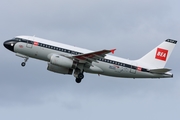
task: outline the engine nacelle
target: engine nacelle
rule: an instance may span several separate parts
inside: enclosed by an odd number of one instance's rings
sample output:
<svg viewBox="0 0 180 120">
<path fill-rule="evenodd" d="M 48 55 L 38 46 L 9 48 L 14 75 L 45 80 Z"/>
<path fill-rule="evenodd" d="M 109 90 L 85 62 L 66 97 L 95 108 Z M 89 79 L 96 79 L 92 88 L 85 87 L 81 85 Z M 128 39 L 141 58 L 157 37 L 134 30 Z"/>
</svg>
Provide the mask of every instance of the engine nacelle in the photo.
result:
<svg viewBox="0 0 180 120">
<path fill-rule="evenodd" d="M 62 67 L 54 65 L 50 63 L 48 63 L 48 65 L 47 70 L 57 73 L 64 74 L 68 74 L 72 75 L 73 71 L 73 69 Z"/>
<path fill-rule="evenodd" d="M 54 65 L 55 65 L 67 68 L 73 68 L 74 67 L 74 63 L 73 60 L 70 59 L 66 57 L 59 55 L 52 55 L 50 59 L 50 63 Z"/>
</svg>

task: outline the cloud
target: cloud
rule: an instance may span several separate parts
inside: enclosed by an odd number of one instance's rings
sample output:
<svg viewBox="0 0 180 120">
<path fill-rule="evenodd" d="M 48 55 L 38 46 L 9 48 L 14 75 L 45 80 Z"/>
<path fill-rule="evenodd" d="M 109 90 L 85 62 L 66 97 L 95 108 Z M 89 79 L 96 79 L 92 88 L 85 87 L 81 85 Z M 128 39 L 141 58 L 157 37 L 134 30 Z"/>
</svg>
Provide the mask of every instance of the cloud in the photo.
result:
<svg viewBox="0 0 180 120">
<path fill-rule="evenodd" d="M 23 34 L 36 36 L 93 50 L 117 48 L 115 55 L 121 57 L 132 59 L 137 59 L 142 56 L 168 38 L 179 40 L 179 6 L 179 1 L 173 0 L 174 1 L 146 0 L 147 1 L 138 0 L 134 1 L 130 0 L 122 1 L 114 0 L 110 1 L 99 0 L 85 1 L 79 0 L 75 1 L 71 0 L 63 0 L 59 1 L 53 0 L 49 1 L 39 0 L 40 1 L 27 0 L 23 1 L 11 0 L 9 1 L 1 1 L 0 7 L 1 23 L 0 21 L 1 40 L 1 45 L 0 50 L 1 56 L 0 93 L 1 119 L 7 118 L 32 119 L 42 118 L 45 119 L 52 118 L 57 119 L 61 118 L 73 119 L 71 118 L 88 119 L 145 119 L 178 119 L 179 115 L 179 94 L 180 88 L 178 63 L 180 58 L 178 54 L 179 48 L 178 43 L 167 64 L 167 68 L 173 68 L 174 78 L 170 79 L 157 79 L 153 80 L 116 78 L 104 76 L 85 74 L 85 78 L 81 84 L 76 84 L 73 76 L 63 75 L 53 73 L 46 70 L 47 64 L 38 60 L 30 59 L 24 69 L 19 65 L 23 60 L 4 48 L 2 44 L 6 40 L 14 36 Z"/>
</svg>

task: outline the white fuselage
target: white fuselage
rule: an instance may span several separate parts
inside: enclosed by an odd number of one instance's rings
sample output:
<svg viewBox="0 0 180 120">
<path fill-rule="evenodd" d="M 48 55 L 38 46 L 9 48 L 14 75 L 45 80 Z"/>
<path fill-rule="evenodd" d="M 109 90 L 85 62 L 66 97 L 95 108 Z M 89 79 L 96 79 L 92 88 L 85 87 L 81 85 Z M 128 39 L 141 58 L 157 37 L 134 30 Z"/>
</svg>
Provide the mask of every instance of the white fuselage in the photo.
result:
<svg viewBox="0 0 180 120">
<path fill-rule="evenodd" d="M 149 67 L 144 64 L 139 63 L 136 61 L 129 60 L 109 55 L 105 55 L 107 56 L 103 59 L 98 60 L 98 62 L 92 62 L 92 66 L 88 67 L 84 67 L 84 71 L 89 73 L 100 74 L 110 76 L 118 77 L 135 78 L 157 78 L 172 77 L 172 74 L 168 73 L 169 74 L 156 74 L 149 72 L 148 73 L 148 68 Z M 15 44 L 14 48 L 14 52 L 17 54 L 23 55 L 41 60 L 45 61 L 50 62 L 50 58 L 52 54 L 56 54 L 69 57 L 80 54 L 83 54 L 92 52 L 94 52 L 89 50 L 76 47 L 60 43 L 47 40 L 35 37 L 25 36 L 17 36 L 17 38 L 23 39 L 28 41 L 20 41 Z M 38 45 L 35 44 L 37 41 Z"/>
</svg>

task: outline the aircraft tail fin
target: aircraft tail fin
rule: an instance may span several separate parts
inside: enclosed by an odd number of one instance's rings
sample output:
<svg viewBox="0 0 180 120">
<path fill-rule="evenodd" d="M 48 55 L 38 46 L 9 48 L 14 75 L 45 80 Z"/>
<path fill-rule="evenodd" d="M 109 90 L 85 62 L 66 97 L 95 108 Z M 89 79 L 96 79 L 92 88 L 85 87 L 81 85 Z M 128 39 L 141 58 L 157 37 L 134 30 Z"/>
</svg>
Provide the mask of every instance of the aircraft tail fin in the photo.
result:
<svg viewBox="0 0 180 120">
<path fill-rule="evenodd" d="M 158 46 L 152 50 L 144 56 L 138 60 L 138 61 L 143 63 L 149 66 L 152 66 L 152 68 L 160 68 L 160 69 L 164 68 L 164 67 L 170 56 L 177 42 L 176 40 L 168 39 L 167 39 Z"/>
</svg>

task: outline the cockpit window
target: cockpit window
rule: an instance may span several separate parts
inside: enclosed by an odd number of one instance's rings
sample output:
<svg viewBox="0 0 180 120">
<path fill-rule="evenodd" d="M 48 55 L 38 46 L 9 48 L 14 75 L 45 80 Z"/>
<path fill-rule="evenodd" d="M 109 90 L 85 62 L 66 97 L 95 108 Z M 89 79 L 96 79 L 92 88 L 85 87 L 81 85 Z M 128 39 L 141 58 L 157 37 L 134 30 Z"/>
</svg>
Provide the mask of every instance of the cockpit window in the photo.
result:
<svg viewBox="0 0 180 120">
<path fill-rule="evenodd" d="M 21 38 L 15 38 L 15 40 L 19 41 L 23 41 L 22 40 Z"/>
</svg>

